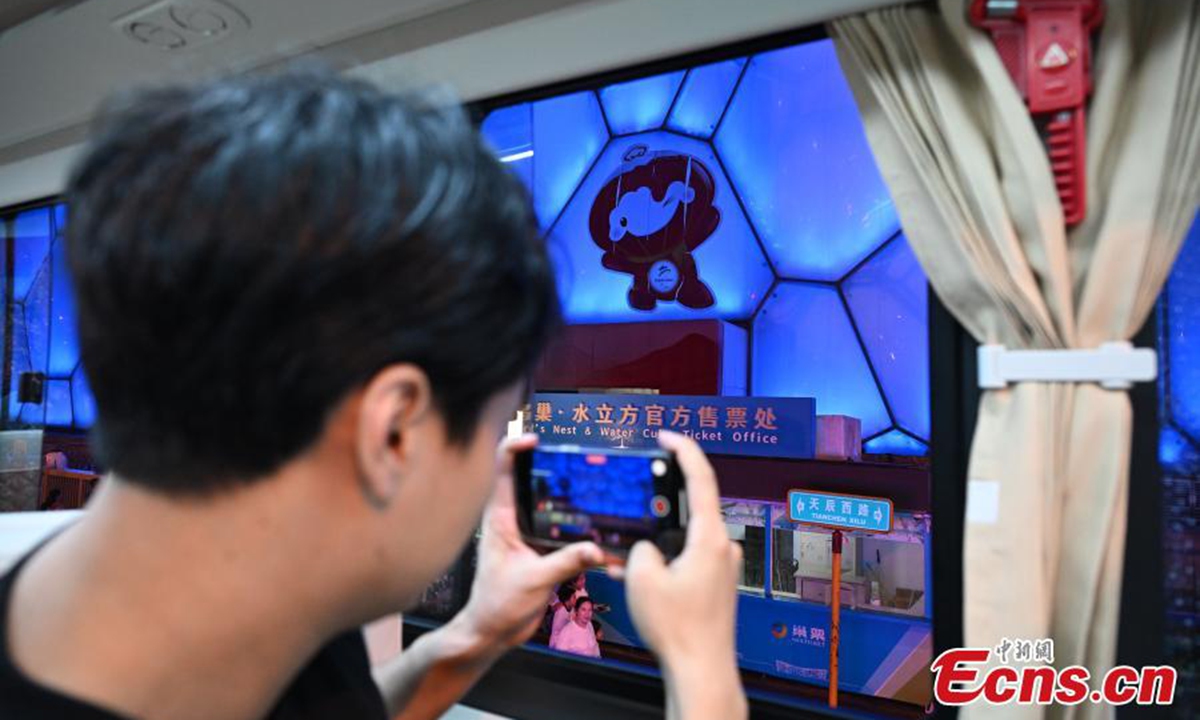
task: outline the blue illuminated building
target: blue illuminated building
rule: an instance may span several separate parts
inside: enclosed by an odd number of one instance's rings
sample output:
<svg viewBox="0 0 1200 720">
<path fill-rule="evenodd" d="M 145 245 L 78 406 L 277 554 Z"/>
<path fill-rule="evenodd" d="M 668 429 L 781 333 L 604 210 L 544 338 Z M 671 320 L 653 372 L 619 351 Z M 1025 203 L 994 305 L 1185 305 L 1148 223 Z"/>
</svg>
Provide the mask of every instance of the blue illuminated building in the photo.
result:
<svg viewBox="0 0 1200 720">
<path fill-rule="evenodd" d="M 927 283 L 901 231 L 895 208 L 877 168 L 831 42 L 825 40 L 610 85 L 601 89 L 499 108 L 486 115 L 481 128 L 499 155 L 527 185 L 560 276 L 560 293 L 568 322 L 587 323 L 721 319 L 745 330 L 750 393 L 762 396 L 812 396 L 820 414 L 847 414 L 862 419 L 866 452 L 927 455 L 930 432 Z M 709 307 L 660 300 L 649 310 L 631 305 L 632 274 L 611 269 L 604 259 L 621 240 L 606 248 L 605 213 L 596 209 L 600 195 L 613 179 L 627 177 L 658 155 L 689 157 L 713 177 L 719 225 L 690 251 L 698 276 L 714 297 Z M 666 195 L 652 195 L 637 211 L 652 216 Z M 696 210 L 687 204 L 682 217 Z"/>
<path fill-rule="evenodd" d="M 925 455 L 930 434 L 926 281 L 901 232 L 894 207 L 874 163 L 855 106 L 829 41 L 819 41 L 493 110 L 481 125 L 500 158 L 529 186 L 536 212 L 558 268 L 567 320 L 578 323 L 716 319 L 732 322 L 746 361 L 750 394 L 815 397 L 820 414 L 848 414 L 862 419 L 867 452 Z M 605 249 L 588 230 L 595 197 L 615 177 L 644 161 L 637 155 L 667 154 L 693 158 L 712 178 L 719 225 L 690 252 L 698 277 L 714 299 L 708 307 L 690 307 L 680 302 L 657 302 L 651 311 L 630 307 L 631 275 L 602 265 Z M 60 240 L 66 212 L 58 205 L 20 212 L 4 219 L 12 246 L 13 353 L 7 401 L 8 421 L 83 430 L 93 423 L 94 405 L 79 363 L 73 304 Z M 45 404 L 18 404 L 14 390 L 21 372 L 46 373 Z M 1164 435 L 1164 447 L 1191 448 Z M 1180 412 L 1177 427 L 1192 427 Z M 1188 379 L 1177 373 L 1180 393 Z"/>
<path fill-rule="evenodd" d="M 11 359 L 3 409 L 8 426 L 46 426 L 64 429 L 87 429 L 93 424 L 95 415 L 94 401 L 80 365 L 79 346 L 74 298 L 68 272 L 62 235 L 66 220 L 66 209 L 62 203 L 32 209 L 0 218 L 4 238 L 11 246 L 12 267 L 6 274 L 12 295 L 8 302 L 12 320 Z M 21 373 L 42 373 L 46 377 L 42 404 L 19 402 L 17 389 Z"/>
<path fill-rule="evenodd" d="M 1197 540 L 1200 487 L 1200 221 L 1198 217 L 1183 245 L 1158 305 L 1159 385 L 1159 459 L 1162 469 L 1162 539 L 1165 594 L 1168 602 L 1165 615 L 1165 651 L 1167 662 L 1179 668 L 1182 677 L 1196 677 L 1197 629 L 1200 624 L 1200 589 L 1196 581 L 1197 555 L 1200 551 Z M 1200 702 L 1195 682 L 1189 682 L 1176 701 L 1181 708 L 1195 708 Z"/>
<path fill-rule="evenodd" d="M 1160 463 L 1168 474 L 1200 477 L 1200 220 L 1193 226 L 1180 252 L 1159 302 L 1160 398 Z"/>
</svg>

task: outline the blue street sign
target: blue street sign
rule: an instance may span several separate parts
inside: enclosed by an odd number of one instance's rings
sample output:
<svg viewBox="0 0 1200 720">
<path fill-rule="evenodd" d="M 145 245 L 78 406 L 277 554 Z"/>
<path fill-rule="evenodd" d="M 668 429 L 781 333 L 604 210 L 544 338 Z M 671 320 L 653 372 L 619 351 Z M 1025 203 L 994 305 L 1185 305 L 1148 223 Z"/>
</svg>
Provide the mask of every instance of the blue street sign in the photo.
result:
<svg viewBox="0 0 1200 720">
<path fill-rule="evenodd" d="M 843 530 L 879 533 L 891 532 L 893 513 L 892 501 L 888 499 L 836 494 L 811 491 L 793 490 L 788 493 L 789 516 L 792 521 Z"/>
</svg>

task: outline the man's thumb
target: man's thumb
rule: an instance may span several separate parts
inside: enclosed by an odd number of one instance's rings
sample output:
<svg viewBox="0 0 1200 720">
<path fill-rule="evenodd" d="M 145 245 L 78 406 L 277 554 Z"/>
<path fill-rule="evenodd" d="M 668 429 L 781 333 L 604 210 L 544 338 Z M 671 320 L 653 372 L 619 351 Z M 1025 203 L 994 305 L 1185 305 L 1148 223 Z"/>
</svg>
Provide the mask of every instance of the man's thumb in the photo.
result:
<svg viewBox="0 0 1200 720">
<path fill-rule="evenodd" d="M 545 582 L 551 584 L 567 580 L 590 568 L 600 565 L 603 561 L 604 556 L 602 551 L 596 544 L 589 542 L 580 542 L 561 548 L 542 558 L 540 565 L 541 572 L 545 574 L 543 578 Z"/>
<path fill-rule="evenodd" d="M 659 549 L 649 541 L 640 541 L 633 546 L 629 554 L 625 572 L 627 582 L 634 584 L 654 583 L 665 571 L 666 567 L 665 559 Z"/>
</svg>

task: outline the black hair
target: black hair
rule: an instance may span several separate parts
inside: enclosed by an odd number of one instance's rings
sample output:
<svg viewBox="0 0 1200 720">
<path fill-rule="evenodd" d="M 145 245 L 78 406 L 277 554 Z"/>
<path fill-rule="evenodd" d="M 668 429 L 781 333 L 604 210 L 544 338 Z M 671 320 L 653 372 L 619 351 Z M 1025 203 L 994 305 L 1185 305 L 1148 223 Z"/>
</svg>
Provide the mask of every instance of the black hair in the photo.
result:
<svg viewBox="0 0 1200 720">
<path fill-rule="evenodd" d="M 575 604 L 573 609 L 578 610 L 585 603 L 595 605 L 594 601 L 590 597 L 585 595 L 580 597 L 576 599 Z"/>
<path fill-rule="evenodd" d="M 567 583 L 562 583 L 557 590 L 557 595 L 559 602 L 565 606 L 568 601 L 574 596 L 575 589 Z"/>
<path fill-rule="evenodd" d="M 67 248 L 77 298 L 82 362 L 98 408 L 93 444 L 101 462 L 126 480 L 173 492 L 203 491 L 267 475 L 314 443 L 337 404 L 390 363 L 413 362 L 426 372 L 451 442 L 463 444 L 473 435 L 485 402 L 528 374 L 560 312 L 552 269 L 523 185 L 496 160 L 460 107 L 422 92 L 392 94 L 330 72 L 307 70 L 140 91 L 110 102 L 69 182 Z"/>
</svg>

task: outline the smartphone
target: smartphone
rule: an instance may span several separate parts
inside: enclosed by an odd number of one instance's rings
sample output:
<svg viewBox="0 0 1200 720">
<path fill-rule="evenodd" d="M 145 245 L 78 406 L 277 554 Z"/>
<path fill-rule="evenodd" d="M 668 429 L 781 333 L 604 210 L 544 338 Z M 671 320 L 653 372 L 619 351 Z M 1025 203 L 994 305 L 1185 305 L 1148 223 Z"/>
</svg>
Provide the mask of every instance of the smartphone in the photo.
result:
<svg viewBox="0 0 1200 720">
<path fill-rule="evenodd" d="M 522 534 L 531 546 L 545 551 L 578 541 L 592 540 L 618 560 L 626 557 L 631 547 L 640 540 L 650 540 L 669 558 L 678 555 L 684 547 L 687 507 L 683 475 L 673 454 L 661 449 L 631 449 L 589 448 L 571 445 L 537 447 L 517 454 L 515 458 L 515 484 L 518 520 Z"/>
</svg>

